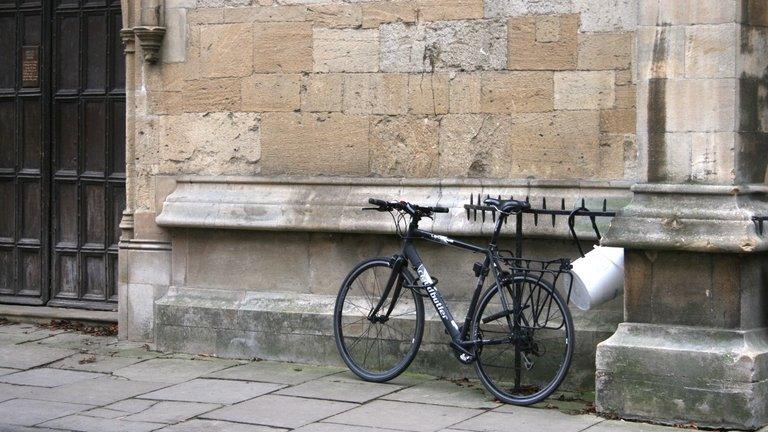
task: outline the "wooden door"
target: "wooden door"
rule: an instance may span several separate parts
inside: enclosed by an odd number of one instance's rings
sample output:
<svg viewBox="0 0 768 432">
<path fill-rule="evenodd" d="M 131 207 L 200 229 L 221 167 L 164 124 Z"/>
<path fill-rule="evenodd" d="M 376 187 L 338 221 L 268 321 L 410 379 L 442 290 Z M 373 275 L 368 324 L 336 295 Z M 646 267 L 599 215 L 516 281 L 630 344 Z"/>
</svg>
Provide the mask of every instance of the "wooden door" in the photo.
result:
<svg viewBox="0 0 768 432">
<path fill-rule="evenodd" d="M 124 205 L 124 124 L 125 120 L 124 61 L 119 35 L 121 24 L 119 0 L 63 0 L 36 2 L 25 0 L 0 0 L 0 58 L 13 59 L 7 63 L 0 61 L 0 82 L 4 91 L 0 100 L 0 138 L 3 154 L 13 149 L 14 156 L 5 160 L 0 156 L 1 173 L 0 202 L 13 199 L 18 205 L 0 207 L 0 277 L 0 301 L 102 309 L 116 309 L 117 244 L 119 237 L 119 222 Z M 26 56 L 34 45 L 39 45 L 39 86 L 32 89 L 23 72 L 31 69 Z M 36 22 L 40 31 L 30 33 L 28 22 Z"/>
</svg>

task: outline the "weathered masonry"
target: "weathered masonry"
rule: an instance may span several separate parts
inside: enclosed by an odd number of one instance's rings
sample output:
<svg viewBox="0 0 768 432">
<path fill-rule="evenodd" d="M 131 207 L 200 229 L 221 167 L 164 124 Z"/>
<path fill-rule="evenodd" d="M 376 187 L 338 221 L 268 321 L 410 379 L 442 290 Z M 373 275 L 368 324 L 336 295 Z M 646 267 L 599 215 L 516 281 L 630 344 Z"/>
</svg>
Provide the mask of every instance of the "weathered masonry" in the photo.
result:
<svg viewBox="0 0 768 432">
<path fill-rule="evenodd" d="M 119 296 L 121 337 L 155 341 L 161 349 L 229 356 L 339 363 L 332 340 L 330 315 L 335 293 L 345 272 L 362 257 L 392 253 L 396 242 L 388 216 L 359 212 L 368 197 L 404 198 L 453 208 L 433 222 L 435 231 L 481 239 L 491 226 L 467 221 L 461 208 L 471 193 L 498 194 L 598 205 L 607 198 L 609 207 L 621 210 L 605 240 L 627 249 L 626 297 L 577 316 L 577 360 L 565 386 L 576 389 L 596 388 L 599 410 L 625 417 L 678 423 L 755 428 L 768 422 L 768 336 L 765 253 L 768 237 L 759 235 L 751 217 L 767 214 L 768 4 L 761 0 L 389 0 L 360 1 L 306 0 L 123 0 L 123 35 L 126 57 L 126 207 L 120 225 Z M 470 293 L 472 255 L 429 247 L 423 256 L 458 309 Z M 464 372 L 448 359 L 443 331 L 431 321 L 414 368 L 449 375 Z M 543 257 L 577 254 L 562 224 L 529 226 L 528 249 Z"/>
</svg>

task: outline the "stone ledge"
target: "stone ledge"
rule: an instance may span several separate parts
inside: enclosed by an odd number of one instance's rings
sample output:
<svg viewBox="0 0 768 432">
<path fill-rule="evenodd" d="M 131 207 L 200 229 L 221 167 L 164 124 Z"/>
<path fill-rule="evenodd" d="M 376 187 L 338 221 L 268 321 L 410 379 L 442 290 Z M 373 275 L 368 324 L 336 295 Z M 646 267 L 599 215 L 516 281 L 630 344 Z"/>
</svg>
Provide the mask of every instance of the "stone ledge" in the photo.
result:
<svg viewBox="0 0 768 432">
<path fill-rule="evenodd" d="M 622 418 L 653 421 L 668 424 L 683 424 L 695 420 L 700 427 L 725 427 L 752 430 L 768 423 L 768 412 L 764 403 L 768 390 L 768 329 L 764 328 L 743 331 L 698 327 L 627 323 L 622 323 L 614 335 L 598 345 L 596 359 L 596 403 L 598 412 L 617 415 Z"/>
<path fill-rule="evenodd" d="M 768 188 L 764 185 L 711 185 L 639 184 L 632 187 L 634 195 L 630 204 L 622 209 L 613 220 L 611 227 L 603 241 L 603 245 L 637 249 L 659 249 L 704 252 L 749 253 L 768 250 L 768 234 L 760 236 L 751 217 L 768 215 Z"/>
<path fill-rule="evenodd" d="M 342 365 L 333 340 L 332 318 L 335 296 L 310 294 L 251 292 L 172 287 L 165 296 L 154 302 L 156 316 L 155 329 L 157 348 L 162 350 L 236 358 L 254 358 L 331 365 Z M 410 370 L 444 376 L 474 377 L 474 369 L 462 367 L 455 359 L 448 345 L 449 340 L 433 307 L 425 300 L 426 321 L 422 346 Z M 594 384 L 595 350 L 597 344 L 609 337 L 615 331 L 615 324 L 595 325 L 594 316 L 575 316 L 576 330 L 576 353 L 564 388 L 579 390 L 592 389 Z M 458 317 L 463 317 L 466 305 L 455 302 L 448 302 Z"/>
<path fill-rule="evenodd" d="M 8 319 L 12 321 L 25 322 L 48 322 L 52 320 L 69 320 L 86 322 L 90 323 L 107 324 L 117 323 L 118 319 L 118 313 L 111 311 L 102 311 L 79 309 L 58 308 L 41 306 L 0 305 L 0 316 Z"/>
<path fill-rule="evenodd" d="M 453 179 L 400 179 L 325 177 L 182 177 L 177 179 L 176 189 L 166 198 L 162 211 L 155 220 L 159 226 L 170 228 L 200 228 L 254 230 L 374 233 L 393 233 L 392 220 L 388 214 L 361 211 L 370 197 L 392 200 L 403 199 L 424 205 L 439 205 L 449 207 L 451 213 L 437 215 L 434 221 L 424 220 L 422 227 L 442 234 L 459 235 L 487 235 L 493 231 L 490 214 L 483 225 L 480 214 L 477 221 L 468 221 L 463 206 L 472 194 L 523 198 L 529 196 L 535 205 L 541 205 L 541 198 L 546 198 L 551 208 L 565 198 L 566 208 L 574 208 L 583 197 L 588 207 L 601 208 L 603 198 L 608 199 L 608 208 L 618 210 L 630 200 L 629 182 L 615 182 Z M 560 218 L 554 228 L 546 217 L 535 227 L 531 216 L 527 216 L 525 230 L 533 236 L 567 238 L 568 234 L 565 218 Z M 588 220 L 578 220 L 577 229 L 586 239 L 595 239 Z M 601 228 L 606 229 L 609 221 L 601 220 Z"/>
</svg>

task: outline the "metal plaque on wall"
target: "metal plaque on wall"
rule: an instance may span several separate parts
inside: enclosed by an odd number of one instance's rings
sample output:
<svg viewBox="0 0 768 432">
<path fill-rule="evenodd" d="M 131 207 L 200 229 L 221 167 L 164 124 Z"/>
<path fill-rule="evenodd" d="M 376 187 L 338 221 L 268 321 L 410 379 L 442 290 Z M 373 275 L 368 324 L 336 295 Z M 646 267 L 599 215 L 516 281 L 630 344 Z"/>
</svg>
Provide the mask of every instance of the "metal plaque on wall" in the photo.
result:
<svg viewBox="0 0 768 432">
<path fill-rule="evenodd" d="M 22 46 L 22 87 L 28 88 L 31 87 L 39 87 L 39 46 Z"/>
</svg>

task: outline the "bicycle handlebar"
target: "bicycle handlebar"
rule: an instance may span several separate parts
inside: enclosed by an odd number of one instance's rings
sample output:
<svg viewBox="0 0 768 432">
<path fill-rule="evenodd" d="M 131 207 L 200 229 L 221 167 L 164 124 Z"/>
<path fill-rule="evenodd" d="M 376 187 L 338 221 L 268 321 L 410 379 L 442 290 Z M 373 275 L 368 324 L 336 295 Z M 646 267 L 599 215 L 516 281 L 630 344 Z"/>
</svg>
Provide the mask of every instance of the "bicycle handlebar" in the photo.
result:
<svg viewBox="0 0 768 432">
<path fill-rule="evenodd" d="M 368 202 L 373 205 L 378 206 L 378 211 L 401 210 L 413 216 L 419 215 L 421 216 L 425 215 L 427 216 L 436 213 L 448 213 L 450 208 L 436 206 L 432 207 L 420 206 L 403 201 L 395 202 L 397 201 L 389 202 L 373 198 L 369 198 Z"/>
</svg>

